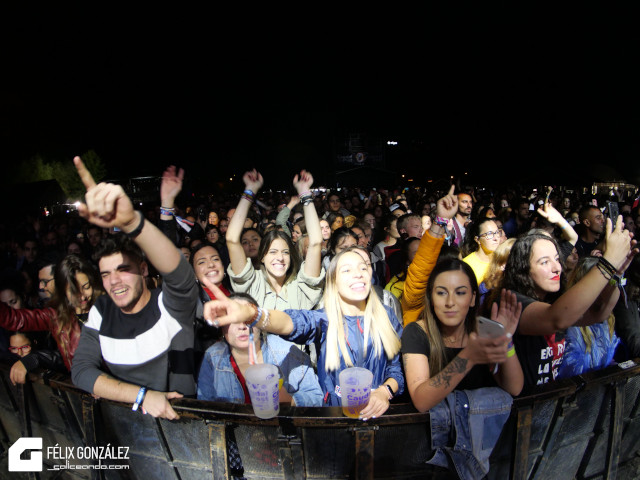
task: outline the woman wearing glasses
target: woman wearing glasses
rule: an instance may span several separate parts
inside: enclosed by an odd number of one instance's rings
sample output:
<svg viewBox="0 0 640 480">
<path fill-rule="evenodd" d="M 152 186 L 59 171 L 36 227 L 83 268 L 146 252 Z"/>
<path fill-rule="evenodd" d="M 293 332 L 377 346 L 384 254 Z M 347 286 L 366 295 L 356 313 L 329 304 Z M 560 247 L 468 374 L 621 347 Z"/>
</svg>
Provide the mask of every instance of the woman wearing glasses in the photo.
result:
<svg viewBox="0 0 640 480">
<path fill-rule="evenodd" d="M 478 284 L 482 283 L 490 263 L 493 253 L 499 245 L 502 233 L 495 221 L 491 218 L 483 218 L 471 222 L 467 227 L 461 251 L 463 257 L 463 261 L 469 265 L 474 272 Z"/>
</svg>

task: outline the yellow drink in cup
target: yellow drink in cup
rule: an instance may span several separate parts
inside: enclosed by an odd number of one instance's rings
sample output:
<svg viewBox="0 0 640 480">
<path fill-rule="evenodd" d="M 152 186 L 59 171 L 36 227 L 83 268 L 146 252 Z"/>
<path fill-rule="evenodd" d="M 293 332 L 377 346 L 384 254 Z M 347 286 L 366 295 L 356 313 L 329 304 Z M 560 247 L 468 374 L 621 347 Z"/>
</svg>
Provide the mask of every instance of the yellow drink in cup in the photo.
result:
<svg viewBox="0 0 640 480">
<path fill-rule="evenodd" d="M 359 367 L 349 367 L 339 373 L 339 381 L 343 414 L 348 417 L 355 418 L 359 418 L 361 410 L 365 408 L 369 401 L 373 374 L 367 369 Z"/>
</svg>

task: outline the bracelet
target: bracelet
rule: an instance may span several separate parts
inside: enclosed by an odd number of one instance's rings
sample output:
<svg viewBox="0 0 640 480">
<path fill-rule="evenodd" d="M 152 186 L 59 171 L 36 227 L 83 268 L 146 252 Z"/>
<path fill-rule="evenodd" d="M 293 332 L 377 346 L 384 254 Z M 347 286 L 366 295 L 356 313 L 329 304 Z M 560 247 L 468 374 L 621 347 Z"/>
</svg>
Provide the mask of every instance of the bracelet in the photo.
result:
<svg viewBox="0 0 640 480">
<path fill-rule="evenodd" d="M 250 305 L 255 309 L 255 313 L 251 320 L 246 321 L 245 324 L 246 325 L 251 329 L 257 324 L 262 315 L 262 309 L 259 307 L 254 306 L 256 305 Z"/>
<path fill-rule="evenodd" d="M 608 270 L 610 270 L 613 274 L 617 273 L 617 269 L 603 256 L 601 256 L 598 258 L 598 262 L 603 264 L 607 269 Z"/>
<path fill-rule="evenodd" d="M 263 309 L 263 313 L 264 315 L 260 329 L 261 328 L 262 330 L 266 329 L 269 324 L 270 316 L 269 310 L 267 309 Z"/>
<path fill-rule="evenodd" d="M 161 215 L 170 216 L 174 216 L 175 214 L 175 208 L 171 208 L 163 207 L 161 205 L 160 210 Z"/>
<path fill-rule="evenodd" d="M 445 233 L 444 232 L 438 233 L 434 232 L 430 227 L 429 232 L 429 233 L 438 238 L 439 238 L 445 235 Z"/>
<path fill-rule="evenodd" d="M 507 358 L 510 358 L 514 356 L 515 354 L 515 347 L 513 346 L 510 347 L 507 353 Z"/>
<path fill-rule="evenodd" d="M 439 225 L 446 227 L 448 225 L 449 221 L 449 219 L 443 217 L 437 216 L 436 215 L 435 222 L 438 226 Z"/>
<path fill-rule="evenodd" d="M 253 201 L 255 200 L 253 195 L 248 195 L 248 194 L 243 192 L 241 196 L 241 198 L 242 198 L 250 202 L 251 203 L 255 202 Z"/>
<path fill-rule="evenodd" d="M 395 395 L 391 387 L 387 384 L 382 384 L 387 388 L 389 395 L 389 400 L 391 400 L 393 399 Z"/>
<path fill-rule="evenodd" d="M 313 196 L 312 192 L 308 191 L 306 192 L 300 193 L 299 196 L 301 202 L 303 206 L 308 206 L 313 200 Z"/>
<path fill-rule="evenodd" d="M 133 404 L 132 409 L 133 411 L 137 411 L 139 407 L 143 402 L 146 394 L 147 390 L 145 386 L 141 387 L 138 393 L 135 401 Z"/>
<path fill-rule="evenodd" d="M 138 225 L 133 231 L 129 232 L 124 232 L 129 238 L 134 239 L 140 234 L 143 228 L 145 222 L 145 218 L 142 212 L 136 210 L 136 211 L 139 215 L 140 219 L 140 221 Z"/>
<path fill-rule="evenodd" d="M 559 227 L 563 230 L 564 230 L 569 227 L 568 221 L 567 223 L 566 221 L 565 225 Z"/>
</svg>

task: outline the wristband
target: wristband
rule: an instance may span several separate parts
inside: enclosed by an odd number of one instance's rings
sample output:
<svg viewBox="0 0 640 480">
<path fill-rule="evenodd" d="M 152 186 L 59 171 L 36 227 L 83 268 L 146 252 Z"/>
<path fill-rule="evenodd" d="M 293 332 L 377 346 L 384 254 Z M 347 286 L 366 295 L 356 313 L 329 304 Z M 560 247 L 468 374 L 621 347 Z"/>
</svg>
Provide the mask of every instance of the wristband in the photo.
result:
<svg viewBox="0 0 640 480">
<path fill-rule="evenodd" d="M 263 308 L 263 316 L 262 323 L 260 328 L 263 330 L 266 329 L 269 324 L 270 317 L 269 310 L 265 308 L 264 310 Z"/>
<path fill-rule="evenodd" d="M 436 215 L 435 222 L 436 224 L 442 226 L 446 227 L 448 225 L 449 221 L 449 219 L 443 217 L 437 216 Z"/>
<path fill-rule="evenodd" d="M 515 347 L 513 346 L 510 347 L 507 353 L 507 358 L 510 358 L 514 356 L 515 354 Z"/>
<path fill-rule="evenodd" d="M 388 391 L 389 395 L 389 400 L 391 400 L 393 399 L 395 395 L 392 389 L 388 384 L 384 384 L 384 385 Z"/>
<path fill-rule="evenodd" d="M 175 214 L 175 208 L 160 207 L 160 211 L 161 215 L 170 216 L 174 216 Z"/>
<path fill-rule="evenodd" d="M 138 226 L 132 231 L 127 233 L 128 232 L 122 232 L 128 237 L 132 239 L 135 239 L 141 232 L 143 228 L 145 222 L 145 218 L 142 212 L 136 210 L 136 211 L 139 215 L 140 219 Z"/>
<path fill-rule="evenodd" d="M 258 322 L 262 316 L 262 309 L 259 307 L 254 306 L 256 305 L 250 305 L 255 309 L 255 313 L 251 320 L 245 322 L 245 326 L 246 325 L 252 330 L 253 328 Z"/>
<path fill-rule="evenodd" d="M 145 386 L 141 387 L 138 393 L 135 401 L 133 404 L 132 409 L 133 411 L 137 411 L 139 407 L 143 402 L 146 394 L 147 390 Z"/>
</svg>

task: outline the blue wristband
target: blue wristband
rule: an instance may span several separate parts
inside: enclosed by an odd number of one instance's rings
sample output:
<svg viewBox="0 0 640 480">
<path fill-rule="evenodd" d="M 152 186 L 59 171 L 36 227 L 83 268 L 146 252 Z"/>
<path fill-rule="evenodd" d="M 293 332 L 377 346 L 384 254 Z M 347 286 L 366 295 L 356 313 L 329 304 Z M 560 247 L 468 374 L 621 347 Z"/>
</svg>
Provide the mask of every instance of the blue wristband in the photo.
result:
<svg viewBox="0 0 640 480">
<path fill-rule="evenodd" d="M 132 407 L 132 411 L 137 411 L 139 407 L 143 402 L 146 394 L 147 390 L 145 386 L 141 387 L 136 398 L 135 402 Z"/>
</svg>

